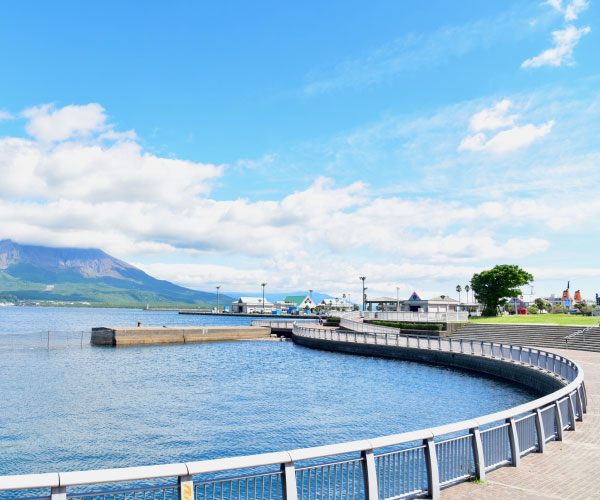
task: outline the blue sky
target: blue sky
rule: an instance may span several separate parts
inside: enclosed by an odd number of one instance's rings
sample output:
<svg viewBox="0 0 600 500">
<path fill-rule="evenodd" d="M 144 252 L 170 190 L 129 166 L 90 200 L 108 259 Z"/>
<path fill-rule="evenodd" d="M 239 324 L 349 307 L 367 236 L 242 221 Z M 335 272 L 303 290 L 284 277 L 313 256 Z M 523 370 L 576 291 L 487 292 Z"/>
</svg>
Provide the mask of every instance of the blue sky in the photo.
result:
<svg viewBox="0 0 600 500">
<path fill-rule="evenodd" d="M 265 280 L 273 291 L 311 289 L 359 298 L 360 275 L 366 275 L 370 293 L 407 296 L 415 289 L 426 296 L 452 292 L 457 284 L 465 285 L 473 273 L 500 263 L 515 263 L 534 273 L 537 294 L 560 293 L 568 281 L 590 299 L 600 290 L 599 242 L 600 78 L 598 53 L 600 8 L 595 0 L 551 0 L 547 2 L 358 2 L 285 4 L 280 2 L 199 4 L 194 2 L 124 2 L 36 4 L 35 11 L 16 1 L 0 5 L 0 174 L 0 238 L 46 245 L 99 247 L 159 277 L 195 288 L 258 293 Z"/>
</svg>

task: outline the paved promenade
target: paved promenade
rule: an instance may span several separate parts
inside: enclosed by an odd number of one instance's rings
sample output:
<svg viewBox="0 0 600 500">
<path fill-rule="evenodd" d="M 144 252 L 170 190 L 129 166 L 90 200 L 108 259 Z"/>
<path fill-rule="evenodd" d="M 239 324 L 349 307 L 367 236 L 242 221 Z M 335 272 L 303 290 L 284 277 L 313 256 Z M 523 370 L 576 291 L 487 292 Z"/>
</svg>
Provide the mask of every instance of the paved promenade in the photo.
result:
<svg viewBox="0 0 600 500">
<path fill-rule="evenodd" d="M 488 473 L 485 482 L 481 484 L 467 482 L 442 490 L 441 499 L 446 500 L 479 499 L 489 500 L 514 499 L 600 499 L 600 353 L 581 351 L 551 349 L 556 352 L 577 362 L 584 370 L 586 387 L 588 395 L 588 407 L 583 422 L 577 422 L 576 432 L 565 431 L 563 442 L 549 442 L 545 454 L 532 453 L 522 458 L 520 468 L 504 467 Z"/>
</svg>

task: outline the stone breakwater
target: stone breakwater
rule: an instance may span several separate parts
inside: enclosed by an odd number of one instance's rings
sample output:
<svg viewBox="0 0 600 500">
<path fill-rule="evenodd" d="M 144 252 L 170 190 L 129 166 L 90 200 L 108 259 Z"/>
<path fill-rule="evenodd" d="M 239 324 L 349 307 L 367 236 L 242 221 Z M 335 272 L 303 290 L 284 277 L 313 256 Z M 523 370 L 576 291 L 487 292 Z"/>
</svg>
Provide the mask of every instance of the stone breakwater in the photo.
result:
<svg viewBox="0 0 600 500">
<path fill-rule="evenodd" d="M 242 326 L 226 327 L 219 326 L 213 327 L 140 327 L 100 327 L 92 328 L 91 344 L 101 346 L 128 346 L 208 342 L 256 339 L 271 338 L 271 329 L 267 327 Z"/>
</svg>

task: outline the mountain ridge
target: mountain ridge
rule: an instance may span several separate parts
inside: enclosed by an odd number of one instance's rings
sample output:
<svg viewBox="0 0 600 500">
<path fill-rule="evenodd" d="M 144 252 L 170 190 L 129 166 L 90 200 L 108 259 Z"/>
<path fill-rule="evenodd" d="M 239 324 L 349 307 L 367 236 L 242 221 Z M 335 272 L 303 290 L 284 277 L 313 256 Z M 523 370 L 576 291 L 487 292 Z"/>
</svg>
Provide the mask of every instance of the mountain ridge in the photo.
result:
<svg viewBox="0 0 600 500">
<path fill-rule="evenodd" d="M 96 305 L 104 304 L 121 305 L 191 305 L 199 307 L 210 307 L 216 304 L 216 294 L 185 288 L 167 281 L 154 278 L 136 267 L 95 248 L 64 248 L 30 245 L 22 245 L 9 239 L 0 240 L 0 300 L 7 297 L 25 300 L 89 302 Z M 221 305 L 233 298 L 220 294 Z"/>
</svg>

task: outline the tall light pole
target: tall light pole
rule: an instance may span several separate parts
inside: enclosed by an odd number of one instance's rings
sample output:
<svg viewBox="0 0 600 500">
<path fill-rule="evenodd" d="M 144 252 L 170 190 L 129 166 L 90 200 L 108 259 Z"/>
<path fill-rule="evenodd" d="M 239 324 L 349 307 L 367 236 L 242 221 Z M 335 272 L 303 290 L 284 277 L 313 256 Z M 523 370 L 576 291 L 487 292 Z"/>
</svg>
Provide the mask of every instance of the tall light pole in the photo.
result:
<svg viewBox="0 0 600 500">
<path fill-rule="evenodd" d="M 397 305 L 396 312 L 399 312 L 399 288 L 401 287 L 397 286 L 396 285 L 397 295 Z"/>
<path fill-rule="evenodd" d="M 268 283 L 261 283 L 262 289 L 263 287 L 262 304 L 262 311 L 264 314 L 265 310 L 265 288 L 267 284 Z"/>
<path fill-rule="evenodd" d="M 365 311 L 365 303 L 366 299 L 365 294 L 365 284 L 366 276 L 359 277 L 360 280 L 362 280 L 362 288 L 363 306 L 363 311 Z"/>
<path fill-rule="evenodd" d="M 219 290 L 221 286 L 219 284 L 217 287 L 216 285 L 217 295 L 217 313 L 219 313 Z"/>
</svg>

